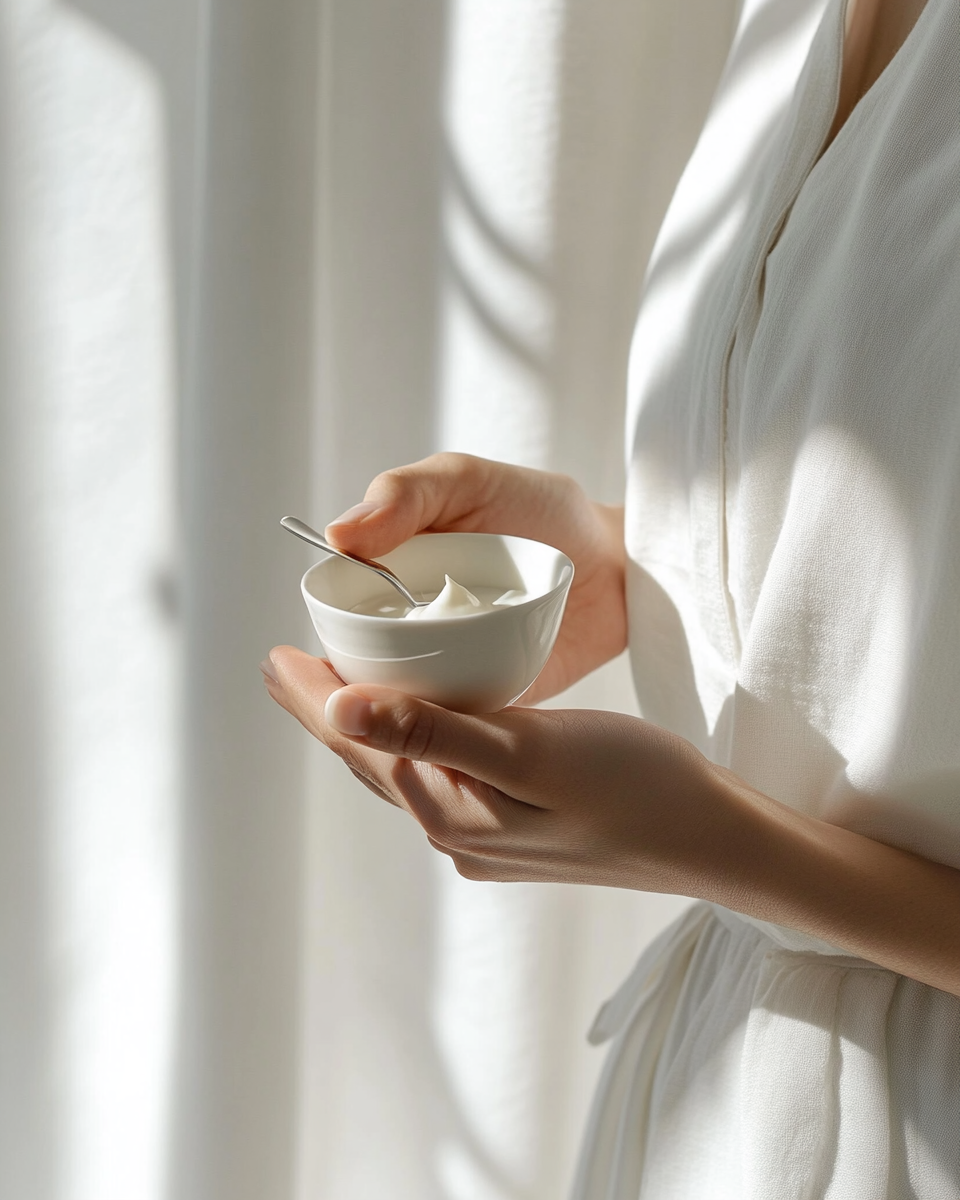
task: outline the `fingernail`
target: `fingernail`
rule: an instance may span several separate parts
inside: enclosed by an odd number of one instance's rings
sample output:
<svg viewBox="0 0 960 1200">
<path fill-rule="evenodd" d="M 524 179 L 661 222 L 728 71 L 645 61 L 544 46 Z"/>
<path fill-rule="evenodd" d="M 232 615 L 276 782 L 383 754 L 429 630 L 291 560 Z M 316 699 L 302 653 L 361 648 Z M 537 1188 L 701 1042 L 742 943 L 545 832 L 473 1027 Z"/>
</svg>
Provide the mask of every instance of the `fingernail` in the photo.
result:
<svg viewBox="0 0 960 1200">
<path fill-rule="evenodd" d="M 259 668 L 265 677 L 278 684 L 279 680 L 271 660 L 267 657 L 259 664 Z"/>
<path fill-rule="evenodd" d="M 363 736 L 369 732 L 371 725 L 371 706 L 367 699 L 345 689 L 341 689 L 333 693 L 328 699 L 325 706 L 325 721 L 338 731 L 349 736 Z"/>
<path fill-rule="evenodd" d="M 350 508 L 333 521 L 329 523 L 327 527 L 360 523 L 365 518 L 378 509 L 381 506 L 373 502 L 362 502 Z"/>
</svg>

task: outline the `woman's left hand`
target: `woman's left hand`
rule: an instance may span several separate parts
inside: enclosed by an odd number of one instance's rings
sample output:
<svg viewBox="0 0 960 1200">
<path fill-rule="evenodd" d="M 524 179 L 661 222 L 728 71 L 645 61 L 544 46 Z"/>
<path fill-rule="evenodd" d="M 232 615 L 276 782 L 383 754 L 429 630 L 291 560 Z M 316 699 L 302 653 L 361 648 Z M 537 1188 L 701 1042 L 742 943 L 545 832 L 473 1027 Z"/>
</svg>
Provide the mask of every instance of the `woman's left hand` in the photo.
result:
<svg viewBox="0 0 960 1200">
<path fill-rule="evenodd" d="M 485 717 L 457 714 L 383 687 L 343 685 L 327 663 L 290 647 L 279 647 L 263 666 L 271 696 L 328 745 L 373 792 L 410 813 L 423 827 L 431 844 L 451 857 L 460 873 L 470 879 L 585 883 L 679 894 L 715 901 L 735 911 L 800 930 L 851 953 L 960 997 L 960 871 L 790 809 L 709 761 L 683 739 L 641 720 L 612 712 L 510 708 Z"/>
<path fill-rule="evenodd" d="M 346 687 L 326 662 L 289 647 L 279 647 L 264 665 L 269 694 L 342 759 L 358 778 L 381 797 L 409 812 L 423 827 L 431 844 L 451 856 L 459 872 L 467 878 L 506 881 L 559 881 L 705 895 L 723 844 L 731 837 L 736 805 L 725 803 L 718 770 L 686 741 L 640 719 L 606 711 L 509 708 L 493 715 L 471 716 L 455 713 L 387 688 L 371 685 Z"/>
</svg>

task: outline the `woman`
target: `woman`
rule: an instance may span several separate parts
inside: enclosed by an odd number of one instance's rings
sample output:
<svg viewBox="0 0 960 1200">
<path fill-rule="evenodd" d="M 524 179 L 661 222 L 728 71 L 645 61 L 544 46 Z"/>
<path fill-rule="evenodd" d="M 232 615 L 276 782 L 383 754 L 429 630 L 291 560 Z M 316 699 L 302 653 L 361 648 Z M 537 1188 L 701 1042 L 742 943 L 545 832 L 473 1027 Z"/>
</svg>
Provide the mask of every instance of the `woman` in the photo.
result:
<svg viewBox="0 0 960 1200">
<path fill-rule="evenodd" d="M 447 454 L 377 477 L 362 503 L 326 531 L 342 547 L 374 557 L 422 529 L 496 531 L 536 537 L 566 551 L 577 573 L 556 651 L 526 700 L 554 694 L 629 645 L 644 720 L 604 712 L 510 709 L 490 717 L 459 716 L 379 687 L 345 687 L 322 661 L 282 647 L 264 665 L 269 693 L 333 749 L 374 792 L 409 811 L 467 878 L 555 880 L 685 894 L 702 900 L 653 946 L 599 1017 L 593 1036 L 613 1040 L 574 1186 L 580 1200 L 741 1200 L 950 1198 L 960 1189 L 960 0 L 748 1 L 715 104 L 654 251 L 630 365 L 631 452 L 625 530 L 621 511 L 590 503 L 572 480 Z"/>
</svg>

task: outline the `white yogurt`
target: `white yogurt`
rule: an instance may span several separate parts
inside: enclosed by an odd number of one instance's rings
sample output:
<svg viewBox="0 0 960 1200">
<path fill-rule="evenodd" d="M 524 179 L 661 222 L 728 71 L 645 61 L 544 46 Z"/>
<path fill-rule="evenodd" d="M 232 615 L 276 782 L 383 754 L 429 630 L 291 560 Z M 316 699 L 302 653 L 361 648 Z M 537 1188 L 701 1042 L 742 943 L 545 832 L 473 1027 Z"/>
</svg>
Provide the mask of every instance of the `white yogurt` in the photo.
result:
<svg viewBox="0 0 960 1200">
<path fill-rule="evenodd" d="M 425 606 L 412 609 L 405 614 L 405 619 L 446 619 L 475 614 L 493 609 L 493 604 L 483 602 L 470 591 L 445 574 L 445 584 L 438 596 Z"/>
<path fill-rule="evenodd" d="M 372 599 L 354 607 L 352 611 L 370 615 L 382 616 L 412 620 L 439 620 L 452 619 L 492 611 L 499 607 L 521 602 L 529 598 L 525 593 L 516 589 L 505 592 L 500 588 L 480 587 L 476 588 L 478 595 L 464 587 L 445 574 L 445 585 L 438 595 L 425 606 L 410 609 L 392 596 Z"/>
</svg>

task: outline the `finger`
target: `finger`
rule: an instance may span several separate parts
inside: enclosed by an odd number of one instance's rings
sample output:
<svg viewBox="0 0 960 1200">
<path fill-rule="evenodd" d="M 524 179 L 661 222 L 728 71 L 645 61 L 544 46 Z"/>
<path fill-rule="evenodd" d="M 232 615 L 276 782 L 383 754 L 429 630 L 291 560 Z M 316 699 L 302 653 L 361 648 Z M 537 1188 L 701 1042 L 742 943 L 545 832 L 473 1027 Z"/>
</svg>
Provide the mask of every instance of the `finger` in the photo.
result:
<svg viewBox="0 0 960 1200">
<path fill-rule="evenodd" d="M 529 791 L 523 777 L 533 770 L 530 752 L 524 749 L 528 731 L 511 729 L 505 713 L 490 718 L 464 717 L 385 688 L 347 688 L 333 673 L 328 664 L 289 646 L 273 649 L 266 667 L 273 673 L 267 682 L 272 695 L 312 733 L 339 755 L 356 777 L 378 796 L 410 813 L 431 836 L 462 851 L 487 851 L 493 846 L 530 830 L 530 822 L 542 819 L 543 809 L 527 797 L 514 797 L 512 790 Z M 433 747 L 420 740 L 430 719 L 435 719 Z M 367 708 L 374 715 L 365 734 L 356 732 Z M 526 716 L 520 709 L 512 715 L 522 726 Z M 543 721 L 547 714 L 531 714 Z"/>
<path fill-rule="evenodd" d="M 546 540 L 564 550 L 566 542 L 581 539 L 583 496 L 576 484 L 567 477 L 496 462 L 464 454 L 443 453 L 378 475 L 369 485 L 364 501 L 326 526 L 326 535 L 339 547 L 370 558 L 387 552 L 421 531 L 497 532 Z"/>
<path fill-rule="evenodd" d="M 370 556 L 386 553 L 421 530 L 453 528 L 484 504 L 492 475 L 498 465 L 473 456 L 456 454 L 438 454 L 420 462 L 385 472 L 375 478 L 367 489 L 364 501 L 329 524 L 325 532 L 333 543 L 352 552 Z"/>
<path fill-rule="evenodd" d="M 503 714 L 482 717 L 457 714 L 392 689 L 376 685 L 344 686 L 326 662 L 287 645 L 272 649 L 268 658 L 275 677 L 268 685 L 272 695 L 312 733 L 336 750 L 339 741 L 392 756 L 439 765 L 500 785 L 494 777 L 515 782 L 522 771 L 523 731 L 519 719 L 524 710 L 511 710 L 513 722 Z"/>
<path fill-rule="evenodd" d="M 273 649 L 261 665 L 265 683 L 272 698 L 301 722 L 309 733 L 328 743 L 327 730 L 322 720 L 323 705 L 331 693 L 345 685 L 327 661 L 307 654 L 293 647 L 281 646 Z"/>
<path fill-rule="evenodd" d="M 353 742 L 400 758 L 447 767 L 492 785 L 509 796 L 540 807 L 536 799 L 545 783 L 544 760 L 550 753 L 554 722 L 551 713 L 516 708 L 485 716 L 462 715 L 388 688 L 367 685 L 344 687 L 330 694 L 325 702 L 324 721 Z"/>
<path fill-rule="evenodd" d="M 405 758 L 395 758 L 390 778 L 406 808 L 418 821 L 427 833 L 448 849 L 490 853 L 493 847 L 523 838 L 543 815 L 543 811 L 516 799 L 492 785 L 456 770 Z"/>
<path fill-rule="evenodd" d="M 282 646 L 273 648 L 262 667 L 270 695 L 310 732 L 346 761 L 348 766 L 371 779 L 379 780 L 392 763 L 391 756 L 366 749 L 353 739 L 346 738 L 324 718 L 324 708 L 330 696 L 344 687 L 343 682 L 326 660 L 312 656 L 294 647 Z"/>
<path fill-rule="evenodd" d="M 427 839 L 432 848 L 450 857 L 459 875 L 471 881 L 502 882 L 555 882 L 557 874 L 555 870 L 550 870 L 549 861 L 543 862 L 536 856 L 523 857 L 503 853 L 503 847 L 497 844 L 489 854 L 466 851 L 456 846 L 451 846 L 429 834 Z"/>
<path fill-rule="evenodd" d="M 345 737 L 325 721 L 323 714 L 326 698 L 345 685 L 326 660 L 313 657 L 293 647 L 281 646 L 273 649 L 261 667 L 270 696 L 302 724 L 305 729 L 343 759 L 348 768 L 368 789 L 395 806 L 406 808 L 402 798 L 390 782 L 395 760 L 392 756 L 361 745 Z"/>
<path fill-rule="evenodd" d="M 348 765 L 349 769 L 355 777 L 363 786 L 383 800 L 396 807 L 402 807 L 394 797 L 393 797 L 380 786 L 379 782 L 372 778 L 356 767 Z"/>
</svg>

